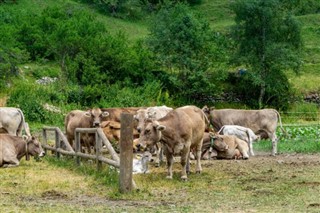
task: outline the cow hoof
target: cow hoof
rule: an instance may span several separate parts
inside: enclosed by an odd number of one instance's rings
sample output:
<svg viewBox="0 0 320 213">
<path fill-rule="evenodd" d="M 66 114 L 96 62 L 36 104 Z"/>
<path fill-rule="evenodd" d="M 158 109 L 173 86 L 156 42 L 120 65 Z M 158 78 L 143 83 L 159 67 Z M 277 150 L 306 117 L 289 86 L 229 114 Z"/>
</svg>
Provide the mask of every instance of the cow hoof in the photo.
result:
<svg viewBox="0 0 320 213">
<path fill-rule="evenodd" d="M 172 179 L 172 176 L 167 176 L 166 179 Z"/>
<path fill-rule="evenodd" d="M 181 180 L 183 181 L 187 181 L 187 176 L 181 176 Z"/>
<path fill-rule="evenodd" d="M 196 174 L 200 174 L 202 172 L 200 171 L 196 171 Z"/>
</svg>

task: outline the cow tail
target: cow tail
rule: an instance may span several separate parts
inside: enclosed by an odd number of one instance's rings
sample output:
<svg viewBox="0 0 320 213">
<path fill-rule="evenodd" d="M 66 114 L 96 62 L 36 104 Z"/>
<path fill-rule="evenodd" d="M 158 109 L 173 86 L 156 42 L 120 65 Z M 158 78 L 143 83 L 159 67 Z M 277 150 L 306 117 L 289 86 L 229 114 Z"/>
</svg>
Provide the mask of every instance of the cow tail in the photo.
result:
<svg viewBox="0 0 320 213">
<path fill-rule="evenodd" d="M 223 130 L 225 127 L 226 126 L 222 126 L 221 129 L 216 133 L 219 134 L 220 136 L 220 134 Z"/>
<path fill-rule="evenodd" d="M 23 113 L 21 109 L 18 109 L 19 114 L 20 112 L 21 117 L 21 121 L 20 123 L 16 134 L 18 135 L 16 136 L 22 136 L 22 130 L 24 127 L 27 136 L 31 136 L 30 130 L 29 129 L 26 125 L 25 118 Z"/>
<path fill-rule="evenodd" d="M 210 131 L 210 122 L 207 116 L 203 111 L 204 110 L 200 110 L 203 116 L 203 118 L 205 122 L 206 128 L 204 129 L 208 129 L 206 130 Z"/>
<path fill-rule="evenodd" d="M 280 125 L 280 128 L 285 135 L 288 136 L 288 134 L 284 128 L 283 127 L 280 114 L 277 110 L 274 110 L 277 115 Z"/>
</svg>

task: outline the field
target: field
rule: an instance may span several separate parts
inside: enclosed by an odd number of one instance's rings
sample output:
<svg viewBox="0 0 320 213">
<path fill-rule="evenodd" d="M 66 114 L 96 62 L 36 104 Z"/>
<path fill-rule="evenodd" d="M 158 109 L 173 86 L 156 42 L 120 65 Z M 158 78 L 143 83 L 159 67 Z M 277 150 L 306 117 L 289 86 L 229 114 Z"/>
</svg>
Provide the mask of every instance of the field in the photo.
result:
<svg viewBox="0 0 320 213">
<path fill-rule="evenodd" d="M 51 156 L 47 156 L 39 162 L 22 160 L 20 167 L 0 170 L 1 179 L 0 206 L 0 212 L 320 212 L 320 183 L 319 179 L 320 173 L 320 154 L 312 154 L 282 153 L 273 158 L 268 152 L 260 152 L 248 160 L 210 160 L 202 161 L 203 169 L 202 175 L 191 173 L 187 182 L 180 181 L 180 166 L 177 161 L 174 166 L 174 180 L 165 180 L 166 170 L 163 164 L 159 169 L 150 164 L 150 173 L 134 175 L 138 189 L 130 193 L 122 194 L 118 193 L 118 173 L 106 168 L 103 173 L 99 175 L 90 169 L 90 164 L 83 162 L 84 166 L 78 168 L 72 160 L 57 161 Z M 105 180 L 113 177 L 113 182 Z"/>
</svg>

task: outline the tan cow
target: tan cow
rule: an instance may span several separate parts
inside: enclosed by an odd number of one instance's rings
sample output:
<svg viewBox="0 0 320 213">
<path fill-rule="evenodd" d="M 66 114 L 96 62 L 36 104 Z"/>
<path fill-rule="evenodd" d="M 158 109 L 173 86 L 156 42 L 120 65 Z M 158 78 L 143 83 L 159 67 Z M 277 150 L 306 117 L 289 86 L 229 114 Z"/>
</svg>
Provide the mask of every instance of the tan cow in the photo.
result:
<svg viewBox="0 0 320 213">
<path fill-rule="evenodd" d="M 116 121 L 104 121 L 101 123 L 101 127 L 108 140 L 111 142 L 119 143 L 120 139 L 121 125 L 121 123 Z M 138 143 L 134 140 L 137 139 L 139 136 L 139 134 L 135 128 L 133 130 L 133 137 L 134 141 L 133 146 L 133 150 L 137 151 L 136 143 Z"/>
<path fill-rule="evenodd" d="M 137 125 L 137 131 L 139 134 L 142 130 L 144 126 L 144 124 L 147 119 L 152 120 L 157 120 L 163 117 L 173 110 L 173 108 L 168 107 L 164 105 L 163 106 L 159 106 L 149 107 L 145 109 L 139 109 L 135 115 L 134 116 L 135 121 L 136 119 Z M 156 156 L 155 163 L 156 166 L 160 166 L 160 164 L 163 160 L 163 156 L 162 152 L 161 143 L 157 143 L 155 147 L 155 152 Z"/>
<path fill-rule="evenodd" d="M 155 121 L 150 120 L 146 121 L 143 129 L 140 134 L 140 140 L 141 146 L 152 147 L 159 141 L 162 143 L 167 160 L 167 165 L 168 173 L 167 178 L 172 179 L 172 168 L 174 155 L 180 155 L 182 168 L 181 177 L 182 181 L 187 179 L 187 173 L 190 170 L 189 165 L 190 161 L 189 157 L 190 149 L 196 148 L 196 172 L 199 173 L 202 171 L 200 159 L 203 136 L 206 125 L 206 119 L 202 110 L 195 106 L 184 106 L 171 111 L 164 117 Z"/>
<path fill-rule="evenodd" d="M 140 109 L 146 108 L 144 107 L 121 107 L 117 108 L 118 107 L 114 108 L 101 108 L 102 111 L 107 112 L 110 114 L 106 120 L 115 121 L 120 123 L 121 115 L 121 113 L 128 113 L 134 115 Z"/>
<path fill-rule="evenodd" d="M 220 135 L 210 132 L 209 134 L 210 138 L 210 142 L 208 143 L 207 141 L 203 143 L 203 153 L 211 147 L 216 150 L 218 159 L 240 159 L 238 158 L 248 159 L 249 157 L 249 147 L 246 141 L 240 139 L 234 136 L 226 135 Z"/>
<path fill-rule="evenodd" d="M 249 128 L 257 135 L 262 132 L 266 133 L 268 137 L 272 142 L 272 155 L 276 155 L 277 151 L 277 144 L 278 138 L 277 140 L 276 131 L 279 120 L 281 129 L 285 132 L 282 126 L 280 114 L 276 110 L 272 109 L 252 110 L 223 109 L 217 110 L 213 108 L 209 109 L 206 105 L 202 110 L 206 113 L 213 127 L 216 132 L 220 130 L 224 125 L 237 125 Z"/>
<path fill-rule="evenodd" d="M 27 132 L 27 130 L 24 115 L 21 109 L 12 107 L 0 107 L 0 133 L 7 133 L 11 135 L 18 136 L 22 136 L 22 130 L 25 129 L 26 133 L 26 134 L 30 136 L 30 132 Z"/>
<path fill-rule="evenodd" d="M 251 156 L 254 156 L 253 146 L 253 142 L 260 140 L 260 135 L 258 136 L 249 128 L 244 127 L 236 125 L 224 125 L 218 132 L 218 134 L 223 135 L 233 135 L 240 139 L 241 139 L 247 142 L 249 146 L 249 149 Z"/>
<path fill-rule="evenodd" d="M 35 137 L 31 136 L 22 137 L 9 135 L 10 134 L 1 134 L 0 137 L 0 167 L 14 167 L 19 166 L 20 160 L 23 156 L 26 156 L 26 160 L 30 160 L 29 156 L 42 157 L 45 155 L 45 154 L 42 148 L 41 144 Z"/>
<path fill-rule="evenodd" d="M 69 112 L 65 118 L 65 129 L 68 140 L 72 147 L 73 145 L 74 137 L 76 128 L 91 128 L 100 127 L 101 122 L 105 119 L 106 119 L 109 114 L 108 112 L 104 112 L 99 108 L 94 108 L 86 111 L 76 110 Z M 90 133 L 91 134 L 85 133 L 81 133 L 81 135 L 80 140 L 82 145 L 86 146 L 87 149 L 90 154 L 91 152 L 91 146 L 94 146 L 95 139 L 95 135 Z"/>
</svg>

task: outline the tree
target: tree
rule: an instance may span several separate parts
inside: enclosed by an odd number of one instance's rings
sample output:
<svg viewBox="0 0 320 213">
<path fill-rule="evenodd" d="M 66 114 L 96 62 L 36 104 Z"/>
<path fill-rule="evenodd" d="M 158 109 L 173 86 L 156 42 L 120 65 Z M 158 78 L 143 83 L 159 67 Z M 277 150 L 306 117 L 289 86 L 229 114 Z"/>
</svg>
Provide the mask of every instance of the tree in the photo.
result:
<svg viewBox="0 0 320 213">
<path fill-rule="evenodd" d="M 290 87 L 288 80 L 283 73 L 289 69 L 298 73 L 301 63 L 302 42 L 299 23 L 285 8 L 281 6 L 281 1 L 277 0 L 242 0 L 236 2 L 233 6 L 236 24 L 232 31 L 235 39 L 236 47 L 234 58 L 238 64 L 245 65 L 252 78 L 251 83 L 259 88 L 258 98 L 258 107 L 261 108 L 266 105 L 270 105 L 270 100 L 275 99 L 272 96 L 278 95 L 278 100 L 280 96 L 289 94 L 277 94 L 273 93 L 274 90 L 289 91 Z"/>
<path fill-rule="evenodd" d="M 174 86 L 171 90 L 180 95 L 187 101 L 192 100 L 204 94 L 211 94 L 217 91 L 213 74 L 211 69 L 214 63 L 219 58 L 218 49 L 215 43 L 216 35 L 210 28 L 208 21 L 203 18 L 191 10 L 189 6 L 183 3 L 178 3 L 174 4 L 169 4 L 163 7 L 155 16 L 150 26 L 150 35 L 148 39 L 148 43 L 156 58 L 159 63 L 159 67 L 172 75 L 171 80 Z"/>
</svg>

